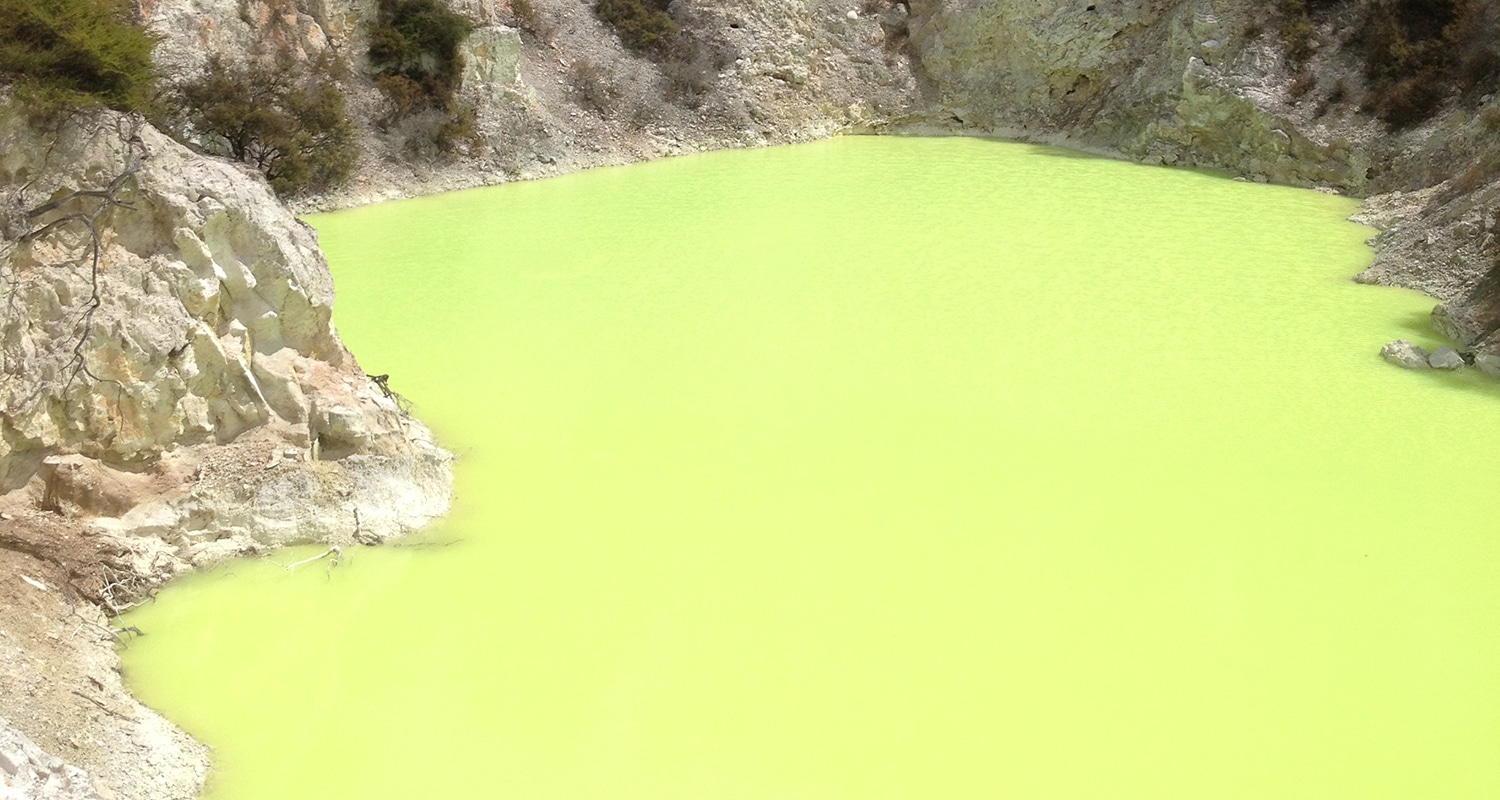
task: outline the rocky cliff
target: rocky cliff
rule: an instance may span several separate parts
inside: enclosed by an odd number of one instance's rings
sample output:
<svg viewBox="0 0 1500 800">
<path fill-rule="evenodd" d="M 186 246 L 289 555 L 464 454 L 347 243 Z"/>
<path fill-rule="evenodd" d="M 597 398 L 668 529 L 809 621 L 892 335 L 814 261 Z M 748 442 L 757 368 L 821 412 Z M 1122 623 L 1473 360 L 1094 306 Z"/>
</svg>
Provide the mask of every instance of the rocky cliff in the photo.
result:
<svg viewBox="0 0 1500 800">
<path fill-rule="evenodd" d="M 311 229 L 291 216 L 256 173 L 196 155 L 136 118 L 111 112 L 66 115 L 39 124 L 13 105 L 0 105 L 0 184 L 8 189 L 1 277 L 7 310 L 0 324 L 0 490 L 49 512 L 88 516 L 95 527 L 119 535 L 181 536 L 172 555 L 192 562 L 255 546 L 359 535 L 379 540 L 418 526 L 447 510 L 448 459 L 421 426 L 364 374 L 337 338 L 331 323 L 333 285 Z M 252 448 L 256 461 L 243 467 L 224 462 L 225 448 Z"/>
<path fill-rule="evenodd" d="M 1488 335 L 1500 324 L 1500 303 L 1488 288 L 1500 247 L 1493 236 L 1500 163 L 1500 88 L 1493 74 L 1422 121 L 1396 130 L 1376 116 L 1365 22 L 1376 6 L 1418 15 L 1469 6 L 1471 49 L 1500 39 L 1500 9 L 1493 2 L 1445 3 L 1305 0 L 1268 4 L 1236 0 L 1193 0 L 1032 2 L 1028 0 L 745 0 L 672 2 L 671 15 L 698 45 L 691 63 L 664 63 L 631 50 L 593 14 L 588 0 L 456 0 L 451 4 L 477 26 L 462 49 L 467 65 L 461 92 L 477 111 L 479 139 L 468 152 L 449 159 L 412 159 L 401 133 L 379 123 L 387 103 L 375 89 L 363 57 L 377 0 L 156 0 L 142 4 L 145 18 L 163 38 L 157 57 L 171 74 L 191 73 L 210 52 L 334 54 L 351 69 L 344 85 L 361 138 L 362 157 L 354 179 L 343 189 L 298 201 L 303 208 L 326 208 L 706 149 L 763 145 L 847 132 L 968 133 L 1055 142 L 1149 163 L 1214 168 L 1243 178 L 1376 196 L 1362 219 L 1381 229 L 1377 261 L 1359 280 L 1417 288 L 1444 302 L 1435 325 L 1463 348 L 1494 349 Z M 1311 9 L 1299 44 L 1289 42 L 1292 9 Z"/>
<path fill-rule="evenodd" d="M 450 4 L 476 27 L 461 48 L 466 67 L 458 98 L 476 110 L 477 140 L 453 158 L 414 158 L 404 142 L 416 121 L 393 125 L 383 121 L 390 107 L 370 78 L 367 58 L 369 22 L 375 18 L 376 0 L 156 0 L 141 4 L 148 27 L 163 37 L 156 56 L 169 75 L 192 74 L 212 52 L 241 58 L 277 53 L 307 59 L 330 53 L 350 70 L 341 84 L 360 134 L 361 159 L 353 180 L 342 189 L 298 202 L 303 208 L 329 208 L 415 194 L 564 173 L 584 168 L 696 151 L 808 140 L 908 111 L 916 87 L 907 57 L 890 43 L 880 16 L 856 0 L 697 2 L 678 1 L 672 9 L 700 45 L 689 61 L 663 63 L 628 48 L 593 12 L 589 0 L 532 0 L 512 5 L 504 0 L 456 0 Z"/>
<path fill-rule="evenodd" d="M 108 111 L 37 116 L 0 97 L 0 303 L 0 554 L 13 569 L 2 589 L 7 612 L 0 635 L 0 711 L 50 751 L 63 753 L 124 797 L 191 797 L 203 775 L 202 750 L 120 691 L 110 632 L 98 609 L 119 610 L 147 598 L 155 585 L 197 564 L 295 542 L 372 543 L 417 528 L 447 510 L 451 479 L 448 455 L 361 370 L 331 328 L 333 286 L 311 229 L 291 216 L 258 174 L 190 152 L 137 118 Z M 72 636 L 25 636 L 39 623 L 8 613 L 44 596 L 94 604 L 53 610 L 78 617 Z M 122 745 L 143 742 L 157 764 L 150 770 L 119 753 Z M 77 646 L 56 658 L 38 658 L 61 642 Z M 71 730 L 57 726 L 58 718 L 92 721 Z"/>
<path fill-rule="evenodd" d="M 1361 51 L 1362 22 L 1373 4 L 1354 0 L 1324 4 L 1307 22 L 1309 55 L 1288 56 L 1286 22 L 1270 4 L 1231 0 L 987 2 L 980 0 L 911 0 L 910 41 L 929 98 L 918 114 L 930 127 L 1058 141 L 1149 163 L 1215 168 L 1250 180 L 1333 189 L 1370 198 L 1359 219 L 1379 229 L 1376 261 L 1357 280 L 1419 289 L 1443 302 L 1434 312 L 1435 329 L 1463 348 L 1496 353 L 1500 345 L 1489 338 L 1500 322 L 1497 267 L 1500 251 L 1500 83 L 1492 74 L 1468 90 L 1468 97 L 1451 97 L 1423 122 L 1396 129 L 1372 114 L 1369 55 Z M 1476 3 L 1479 42 L 1500 42 L 1500 9 L 1492 3 Z"/>
</svg>

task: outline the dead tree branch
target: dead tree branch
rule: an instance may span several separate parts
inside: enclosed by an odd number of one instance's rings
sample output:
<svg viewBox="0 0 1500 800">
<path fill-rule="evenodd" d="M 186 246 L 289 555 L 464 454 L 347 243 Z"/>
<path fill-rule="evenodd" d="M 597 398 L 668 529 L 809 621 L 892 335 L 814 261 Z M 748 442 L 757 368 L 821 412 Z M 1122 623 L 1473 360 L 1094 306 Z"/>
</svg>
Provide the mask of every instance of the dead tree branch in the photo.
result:
<svg viewBox="0 0 1500 800">
<path fill-rule="evenodd" d="M 124 167 L 103 189 L 73 189 L 53 199 L 20 212 L 18 220 L 13 220 L 7 233 L 16 233 L 12 241 L 16 245 L 31 245 L 69 226 L 81 226 L 88 234 L 88 261 L 90 292 L 77 323 L 82 330 L 72 350 L 72 356 L 67 367 L 69 388 L 81 373 L 96 381 L 104 380 L 88 370 L 85 349 L 93 331 L 93 318 L 103 301 L 100 288 L 102 245 L 99 227 L 102 215 L 114 208 L 133 209 L 128 201 L 121 199 L 121 194 L 149 157 L 149 152 L 140 136 L 143 120 L 134 115 L 115 119 L 115 131 L 125 146 Z M 9 199 L 9 203 L 24 207 L 23 195 L 30 183 Z"/>
<path fill-rule="evenodd" d="M 316 555 L 285 565 L 286 571 L 293 572 L 298 567 L 328 558 L 327 573 L 330 578 L 333 569 L 341 564 L 343 555 L 342 549 L 335 545 Z"/>
<path fill-rule="evenodd" d="M 403 416 L 410 416 L 411 402 L 406 398 L 389 387 L 389 374 L 370 375 L 365 375 L 382 393 L 384 397 L 393 401 Z"/>
<path fill-rule="evenodd" d="M 75 636 L 87 626 L 104 634 L 110 640 L 116 641 L 127 649 L 129 648 L 129 640 L 124 634 L 128 633 L 138 637 L 146 635 L 137 626 L 125 626 L 118 629 L 97 623 L 83 617 L 75 607 L 72 615 L 80 620 L 80 626 L 71 634 Z"/>
<path fill-rule="evenodd" d="M 147 579 L 134 571 L 117 569 L 107 564 L 100 564 L 103 584 L 97 596 L 111 616 L 118 616 L 131 609 L 155 600 L 155 591 Z"/>
<path fill-rule="evenodd" d="M 92 703 L 105 712 L 120 719 L 130 720 L 132 717 L 110 707 L 100 700 L 90 696 L 78 690 L 74 689 L 70 692 Z"/>
</svg>

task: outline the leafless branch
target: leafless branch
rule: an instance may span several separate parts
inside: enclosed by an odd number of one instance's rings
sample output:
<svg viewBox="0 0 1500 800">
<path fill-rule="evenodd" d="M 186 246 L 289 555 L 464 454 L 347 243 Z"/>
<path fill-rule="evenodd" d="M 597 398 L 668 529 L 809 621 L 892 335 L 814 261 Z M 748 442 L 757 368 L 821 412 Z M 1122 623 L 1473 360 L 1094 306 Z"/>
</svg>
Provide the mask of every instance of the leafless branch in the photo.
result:
<svg viewBox="0 0 1500 800">
<path fill-rule="evenodd" d="M 298 567 L 324 559 L 328 559 L 327 570 L 328 576 L 331 577 L 332 569 L 340 565 L 343 557 L 342 549 L 337 546 L 332 546 L 323 552 L 287 565 L 283 567 L 290 572 L 294 571 Z"/>
<path fill-rule="evenodd" d="M 112 616 L 116 616 L 155 599 L 154 589 L 144 577 L 133 571 L 115 568 L 105 564 L 101 564 L 103 583 L 98 595 L 106 610 Z"/>
<path fill-rule="evenodd" d="M 121 712 L 110 707 L 103 702 L 80 691 L 75 689 L 70 692 L 92 703 L 107 713 L 121 719 L 131 719 L 131 717 Z"/>
<path fill-rule="evenodd" d="M 121 172 L 102 189 L 75 189 L 21 213 L 20 226 L 22 230 L 14 242 L 26 246 L 69 226 L 82 226 L 88 233 L 88 248 L 90 295 L 85 301 L 78 322 L 82 330 L 73 348 L 68 368 L 68 387 L 82 374 L 96 381 L 104 380 L 88 370 L 84 351 L 93 331 L 93 317 L 102 304 L 100 281 L 102 246 L 98 222 L 104 213 L 115 208 L 133 209 L 127 201 L 120 199 L 120 194 L 149 158 L 149 152 L 140 136 L 141 118 L 132 116 L 116 118 L 115 132 L 126 146 L 125 161 Z M 21 201 L 18 194 L 11 202 Z"/>
</svg>

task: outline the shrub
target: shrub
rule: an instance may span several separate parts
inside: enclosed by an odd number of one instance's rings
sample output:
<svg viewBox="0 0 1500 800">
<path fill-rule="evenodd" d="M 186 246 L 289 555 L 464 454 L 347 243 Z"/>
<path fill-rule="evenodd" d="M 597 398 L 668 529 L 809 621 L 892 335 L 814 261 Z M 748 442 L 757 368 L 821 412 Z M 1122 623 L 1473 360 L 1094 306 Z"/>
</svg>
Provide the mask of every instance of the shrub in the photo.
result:
<svg viewBox="0 0 1500 800">
<path fill-rule="evenodd" d="M 103 105 L 122 110 L 137 110 L 148 106 L 154 79 L 150 56 L 155 40 L 132 21 L 133 4 L 125 0 L 0 0 L 0 75 L 16 80 L 18 89 L 49 105 Z"/>
<path fill-rule="evenodd" d="M 603 67 L 597 62 L 587 58 L 581 58 L 573 63 L 569 71 L 569 82 L 579 94 L 581 99 L 586 106 L 601 114 L 606 115 L 613 110 L 619 99 L 619 88 L 610 78 Z"/>
<path fill-rule="evenodd" d="M 304 66 L 290 62 L 231 64 L 216 55 L 210 58 L 202 75 L 175 85 L 168 96 L 173 109 L 163 123 L 181 139 L 194 141 L 206 150 L 257 166 L 280 195 L 291 195 L 336 185 L 347 178 L 357 158 L 352 127 L 346 115 L 344 96 L 333 83 L 336 68 L 330 56 Z"/>
<path fill-rule="evenodd" d="M 1277 6 L 1281 19 L 1281 38 L 1284 49 L 1289 59 L 1294 63 L 1301 63 L 1311 56 L 1315 49 L 1312 42 L 1312 34 L 1316 30 L 1303 0 L 1277 0 Z"/>
<path fill-rule="evenodd" d="M 1347 98 L 1347 89 L 1343 76 L 1336 79 L 1332 89 L 1327 99 L 1330 104 L 1336 104 L 1344 102 Z"/>
<path fill-rule="evenodd" d="M 376 83 L 391 105 L 391 112 L 380 123 L 387 130 L 398 127 L 405 133 L 404 147 L 408 154 L 428 156 L 453 154 L 463 144 L 477 141 L 473 111 L 455 100 L 465 66 L 459 47 L 474 27 L 467 19 L 449 9 L 441 0 L 380 0 L 377 15 L 370 28 L 369 60 L 377 77 Z"/>
<path fill-rule="evenodd" d="M 477 115 L 474 107 L 464 104 L 457 104 L 450 108 L 433 139 L 439 153 L 450 154 L 463 150 L 473 155 L 483 142 L 477 128 Z"/>
<path fill-rule="evenodd" d="M 1429 202 L 1429 208 L 1441 207 L 1456 199 L 1479 190 L 1500 174 L 1500 156 L 1482 155 L 1466 169 L 1454 175 L 1443 190 L 1435 194 Z"/>
<path fill-rule="evenodd" d="M 369 30 L 370 43 L 368 55 L 375 73 L 379 79 L 400 78 L 405 81 L 403 93 L 416 92 L 423 101 L 422 107 L 448 110 L 461 80 L 464 63 L 458 48 L 474 27 L 468 20 L 452 11 L 440 0 L 380 0 L 376 17 Z M 388 81 L 383 87 L 396 85 Z"/>
<path fill-rule="evenodd" d="M 667 80 L 666 96 L 669 101 L 679 103 L 689 108 L 698 108 L 716 80 L 718 71 L 710 53 L 706 48 L 696 48 L 690 57 L 679 61 L 673 61 L 663 64 L 662 70 Z"/>
<path fill-rule="evenodd" d="M 1484 164 L 1474 164 L 1464 172 L 1454 179 L 1450 190 L 1455 194 L 1464 194 L 1472 191 L 1484 184 L 1488 176 L 1489 171 Z"/>
<path fill-rule="evenodd" d="M 1371 4 L 1354 40 L 1364 59 L 1372 90 L 1364 104 L 1395 129 L 1425 121 L 1447 98 L 1457 95 L 1473 96 L 1491 90 L 1500 70 L 1500 19 L 1491 0 L 1379 0 Z"/>
<path fill-rule="evenodd" d="M 1500 134 L 1500 105 L 1494 105 L 1482 112 L 1480 119 L 1482 124 L 1487 132 L 1496 134 Z"/>
<path fill-rule="evenodd" d="M 1443 102 L 1447 93 L 1440 75 L 1434 70 L 1426 70 L 1388 85 L 1377 109 L 1378 115 L 1394 129 L 1406 128 L 1420 123 L 1430 117 Z"/>
<path fill-rule="evenodd" d="M 1288 86 L 1288 94 L 1294 98 L 1300 98 L 1308 94 L 1316 85 L 1316 77 L 1311 70 L 1304 69 L 1294 74 Z"/>
<path fill-rule="evenodd" d="M 516 27 L 529 32 L 543 40 L 550 40 L 555 33 L 555 26 L 546 19 L 531 0 L 510 0 L 510 7 Z"/>
<path fill-rule="evenodd" d="M 594 7 L 597 16 L 614 28 L 624 43 L 632 48 L 655 55 L 660 58 L 668 57 L 677 48 L 680 28 L 667 12 L 669 0 L 597 0 Z"/>
</svg>

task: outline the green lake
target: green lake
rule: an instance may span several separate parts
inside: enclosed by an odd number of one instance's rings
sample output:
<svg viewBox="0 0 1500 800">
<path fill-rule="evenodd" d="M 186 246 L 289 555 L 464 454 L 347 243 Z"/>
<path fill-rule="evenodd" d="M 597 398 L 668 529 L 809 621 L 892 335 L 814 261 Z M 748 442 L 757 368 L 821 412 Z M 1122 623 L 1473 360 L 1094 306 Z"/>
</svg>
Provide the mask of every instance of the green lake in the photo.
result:
<svg viewBox="0 0 1500 800">
<path fill-rule="evenodd" d="M 128 620 L 150 634 L 123 653 L 129 682 L 143 698 L 216 748 L 212 800 L 428 798 L 501 800 L 1419 799 L 1500 798 L 1500 527 L 1489 495 L 1500 452 L 1500 385 L 1476 374 L 1408 373 L 1380 361 L 1379 346 L 1398 337 L 1429 346 L 1427 297 L 1350 282 L 1371 257 L 1349 199 L 1016 144 L 966 139 L 851 138 L 796 147 L 704 155 L 364 208 L 313 218 L 337 279 L 339 332 L 369 373 L 384 373 L 459 458 L 453 515 L 417 539 L 446 547 L 354 549 L 337 570 L 280 568 L 308 551 L 231 564 L 175 583 Z"/>
</svg>

